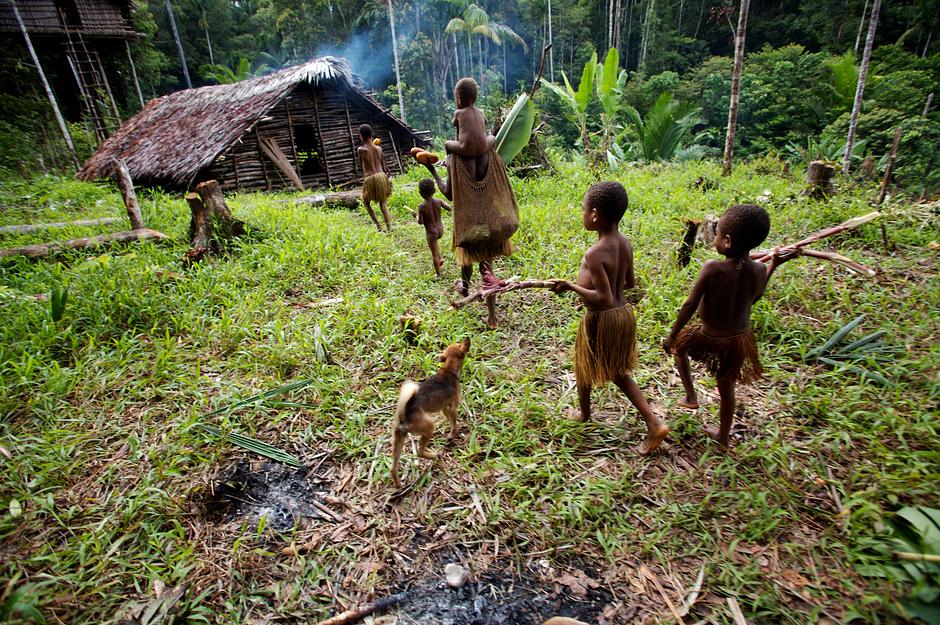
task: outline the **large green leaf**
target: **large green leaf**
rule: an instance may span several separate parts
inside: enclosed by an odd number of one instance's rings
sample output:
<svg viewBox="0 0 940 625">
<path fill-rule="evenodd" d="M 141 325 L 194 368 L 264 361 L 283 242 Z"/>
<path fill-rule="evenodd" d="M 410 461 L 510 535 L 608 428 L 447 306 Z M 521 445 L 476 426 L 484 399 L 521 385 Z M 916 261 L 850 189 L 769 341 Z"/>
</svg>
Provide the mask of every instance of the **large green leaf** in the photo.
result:
<svg viewBox="0 0 940 625">
<path fill-rule="evenodd" d="M 535 116 L 535 110 L 532 102 L 528 95 L 524 93 L 518 97 L 496 136 L 495 150 L 506 165 L 529 143 Z"/>
<path fill-rule="evenodd" d="M 579 115 L 585 115 L 590 101 L 593 89 L 595 71 L 597 64 L 597 53 L 594 52 L 590 60 L 585 64 L 577 92 L 575 94 L 575 100 L 578 106 Z M 565 76 L 566 84 L 570 90 L 570 86 Z"/>
<path fill-rule="evenodd" d="M 610 48 L 603 65 L 598 65 L 599 76 L 595 79 L 595 86 L 598 98 L 607 116 L 612 118 L 616 115 L 619 103 L 619 89 L 621 85 L 621 78 L 625 78 L 626 72 L 619 69 L 619 54 L 616 48 Z"/>
<path fill-rule="evenodd" d="M 541 84 L 557 95 L 571 110 L 576 117 L 578 116 L 578 106 L 574 96 L 574 92 L 568 83 L 567 78 L 562 71 L 562 75 L 565 81 L 567 89 L 565 89 L 543 78 L 540 79 Z"/>
</svg>

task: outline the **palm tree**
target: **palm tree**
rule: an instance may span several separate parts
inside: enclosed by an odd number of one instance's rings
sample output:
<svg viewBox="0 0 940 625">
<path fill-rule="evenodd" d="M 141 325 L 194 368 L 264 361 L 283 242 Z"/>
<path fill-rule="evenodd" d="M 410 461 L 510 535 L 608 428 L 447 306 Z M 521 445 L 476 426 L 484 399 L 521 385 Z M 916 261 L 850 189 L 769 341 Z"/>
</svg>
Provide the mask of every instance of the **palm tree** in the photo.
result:
<svg viewBox="0 0 940 625">
<path fill-rule="evenodd" d="M 735 54 L 732 78 L 731 92 L 725 148 L 723 158 L 723 176 L 730 175 L 736 124 L 736 120 L 740 91 L 740 81 L 743 68 L 745 39 L 749 0 L 741 0 L 740 5 L 738 25 L 735 37 Z"/>
<path fill-rule="evenodd" d="M 848 133 L 843 161 L 843 174 L 848 174 L 851 162 L 853 144 L 857 128 L 858 117 L 861 109 L 863 94 L 867 77 L 867 73 L 881 5 L 881 0 L 874 0 L 862 61 L 859 70 L 858 79 L 854 102 L 849 124 Z"/>
<path fill-rule="evenodd" d="M 486 11 L 472 2 L 464 11 L 462 17 L 457 17 L 450 20 L 445 29 L 446 33 L 454 33 L 461 32 L 466 33 L 468 49 L 468 65 L 472 67 L 471 58 L 472 50 L 471 35 L 478 35 L 478 60 L 480 64 L 480 87 L 483 85 L 483 69 L 482 39 L 485 38 L 501 46 L 507 41 L 519 44 L 527 51 L 527 46 L 523 39 L 508 26 L 504 24 L 492 21 Z M 472 71 L 468 66 L 468 72 Z"/>
<path fill-rule="evenodd" d="M 212 12 L 213 4 L 213 0 L 188 0 L 189 10 L 196 16 L 197 22 L 197 27 L 203 29 L 207 43 L 210 66 L 215 64 L 212 45 L 208 29 L 209 19 L 209 13 Z"/>
</svg>

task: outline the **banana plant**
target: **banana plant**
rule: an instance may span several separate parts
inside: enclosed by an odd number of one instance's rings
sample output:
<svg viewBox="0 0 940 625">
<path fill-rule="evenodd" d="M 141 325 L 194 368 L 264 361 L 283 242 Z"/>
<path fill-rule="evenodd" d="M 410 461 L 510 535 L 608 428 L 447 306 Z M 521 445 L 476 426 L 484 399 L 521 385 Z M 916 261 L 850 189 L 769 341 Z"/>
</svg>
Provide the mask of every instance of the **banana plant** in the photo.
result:
<svg viewBox="0 0 940 625">
<path fill-rule="evenodd" d="M 585 64 L 577 92 L 573 89 L 565 73 L 563 71 L 564 88 L 542 78 L 541 83 L 560 97 L 562 101 L 566 103 L 571 110 L 579 125 L 581 139 L 585 155 L 589 154 L 589 145 L 587 129 L 587 110 L 591 99 L 594 83 L 597 64 L 597 53 L 593 52 L 591 59 Z"/>
<path fill-rule="evenodd" d="M 609 152 L 612 142 L 612 138 L 617 128 L 617 118 L 620 111 L 621 95 L 627 79 L 627 72 L 619 67 L 619 54 L 616 48 L 611 47 L 608 52 L 603 64 L 598 64 L 595 76 L 595 84 L 596 94 L 603 110 L 602 116 L 603 140 L 602 151 Z"/>
<path fill-rule="evenodd" d="M 527 93 L 521 93 L 517 99 L 514 105 L 507 115 L 496 136 L 495 150 L 499 155 L 504 164 L 508 164 L 529 142 L 531 135 L 535 117 L 535 111 L 534 106 Z"/>
</svg>

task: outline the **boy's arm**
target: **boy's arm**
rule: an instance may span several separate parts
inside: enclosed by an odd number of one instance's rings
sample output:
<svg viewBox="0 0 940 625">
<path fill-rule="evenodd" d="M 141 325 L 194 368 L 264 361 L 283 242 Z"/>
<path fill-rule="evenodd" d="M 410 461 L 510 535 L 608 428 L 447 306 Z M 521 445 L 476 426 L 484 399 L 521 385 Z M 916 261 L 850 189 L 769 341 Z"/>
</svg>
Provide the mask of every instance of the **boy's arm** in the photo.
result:
<svg viewBox="0 0 940 625">
<path fill-rule="evenodd" d="M 677 338 L 679 334 L 695 313 L 704 294 L 706 285 L 711 273 L 710 266 L 707 262 L 701 272 L 689 296 L 680 309 L 675 322 L 667 338 L 663 342 L 663 346 L 667 353 L 671 353 L 672 346 Z"/>
<path fill-rule="evenodd" d="M 585 303 L 598 308 L 609 308 L 614 304 L 614 298 L 612 288 L 600 255 L 589 254 L 584 257 L 589 269 L 594 289 L 588 289 L 578 284 L 560 280 L 555 283 L 553 290 L 558 293 L 568 290 L 574 291 L 583 299 Z"/>
<path fill-rule="evenodd" d="M 447 199 L 452 200 L 452 194 L 449 183 L 449 171 L 448 174 L 448 178 L 447 182 L 443 181 L 438 174 L 435 167 L 428 162 L 425 166 L 435 181 L 438 188 Z"/>
<path fill-rule="evenodd" d="M 452 212 L 452 208 L 448 203 L 438 200 L 440 203 L 440 207 L 445 210 Z"/>
</svg>

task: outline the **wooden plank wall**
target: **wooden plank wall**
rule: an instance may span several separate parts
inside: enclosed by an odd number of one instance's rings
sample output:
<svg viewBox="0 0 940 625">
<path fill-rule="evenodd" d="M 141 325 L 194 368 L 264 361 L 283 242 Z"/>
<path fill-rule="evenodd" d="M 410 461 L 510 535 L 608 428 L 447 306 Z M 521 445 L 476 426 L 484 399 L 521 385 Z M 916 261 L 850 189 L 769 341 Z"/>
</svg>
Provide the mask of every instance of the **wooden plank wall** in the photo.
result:
<svg viewBox="0 0 940 625">
<path fill-rule="evenodd" d="M 358 146 L 358 126 L 366 122 L 372 125 L 374 133 L 381 141 L 386 169 L 392 173 L 401 173 L 405 156 L 394 149 L 407 153 L 414 143 L 413 136 L 397 128 L 391 129 L 366 100 L 354 92 L 318 89 L 314 90 L 302 84 L 280 103 L 268 111 L 265 117 L 226 150 L 205 170 L 197 177 L 197 181 L 212 179 L 218 180 L 223 190 L 267 190 L 290 187 L 291 183 L 261 151 L 258 142 L 259 137 L 269 137 L 275 140 L 292 165 L 297 169 L 296 127 L 306 125 L 319 129 L 316 148 L 324 167 L 322 172 L 301 176 L 305 188 L 335 186 L 361 180 L 363 172 L 355 151 Z"/>
</svg>

